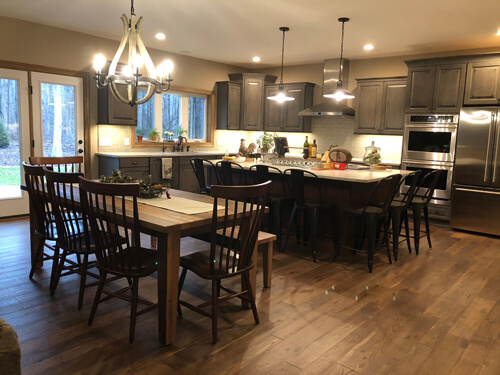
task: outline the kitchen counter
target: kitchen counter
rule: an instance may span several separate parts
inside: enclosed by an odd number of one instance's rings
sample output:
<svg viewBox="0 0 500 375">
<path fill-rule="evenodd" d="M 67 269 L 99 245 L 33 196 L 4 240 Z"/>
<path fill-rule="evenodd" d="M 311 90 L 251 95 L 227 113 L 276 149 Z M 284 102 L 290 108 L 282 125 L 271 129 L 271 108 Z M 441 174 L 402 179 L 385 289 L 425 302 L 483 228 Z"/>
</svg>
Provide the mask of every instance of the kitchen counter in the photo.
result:
<svg viewBox="0 0 500 375">
<path fill-rule="evenodd" d="M 101 156 L 113 157 L 120 158 L 126 158 L 149 157 L 175 157 L 190 156 L 194 157 L 201 156 L 206 156 L 221 155 L 225 154 L 225 151 L 186 151 L 182 152 L 97 152 L 96 155 Z M 235 154 L 234 152 L 229 154 Z"/>
</svg>

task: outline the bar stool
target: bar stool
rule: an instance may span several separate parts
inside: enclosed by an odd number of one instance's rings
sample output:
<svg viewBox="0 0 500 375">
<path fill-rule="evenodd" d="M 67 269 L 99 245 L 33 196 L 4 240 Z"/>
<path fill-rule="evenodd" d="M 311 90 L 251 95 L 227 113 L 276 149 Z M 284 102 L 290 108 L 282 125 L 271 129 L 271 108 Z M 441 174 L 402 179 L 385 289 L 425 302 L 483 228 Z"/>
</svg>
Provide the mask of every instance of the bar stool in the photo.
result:
<svg viewBox="0 0 500 375">
<path fill-rule="evenodd" d="M 270 192 L 266 199 L 266 206 L 268 206 L 270 211 L 268 218 L 268 232 L 276 234 L 277 238 L 277 247 L 281 250 L 282 229 L 281 214 L 283 205 L 292 202 L 291 198 L 287 197 L 284 178 L 282 171 L 275 167 L 259 164 L 257 165 L 252 165 L 249 169 L 249 174 L 252 178 L 254 183 L 261 184 L 270 180 L 274 182 L 274 186 L 281 185 L 281 193 L 276 193 Z M 281 181 L 277 181 L 277 176 Z"/>
<path fill-rule="evenodd" d="M 190 162 L 200 187 L 200 194 L 210 195 L 210 190 L 212 185 L 206 182 L 205 173 L 205 166 L 211 167 L 214 172 L 216 177 L 217 185 L 220 185 L 220 180 L 218 175 L 217 170 L 214 164 L 208 160 L 203 159 L 199 158 L 191 158 Z"/>
<path fill-rule="evenodd" d="M 238 164 L 227 161 L 219 161 L 215 164 L 220 171 L 221 175 L 222 183 L 227 186 L 243 185 L 247 185 L 247 177 L 246 172 L 244 168 Z M 236 170 L 241 173 L 243 177 L 243 184 L 235 184 L 234 182 L 233 175 Z"/>
<path fill-rule="evenodd" d="M 367 245 L 368 265 L 369 272 L 372 273 L 374 251 L 375 253 L 377 225 L 378 220 L 381 220 L 384 227 L 384 242 L 386 246 L 387 254 L 390 263 L 392 263 L 389 247 L 388 236 L 388 229 L 386 217 L 402 176 L 399 173 L 385 178 L 378 182 L 372 192 L 368 202 L 363 208 L 345 210 L 342 215 L 342 219 L 340 225 L 340 233 L 342 234 L 349 216 L 356 218 L 356 231 L 354 247 L 350 248 L 355 252 L 361 251 L 364 240 L 364 232 L 366 232 Z M 333 261 L 336 261 L 340 253 L 341 247 L 349 248 L 341 245 L 341 235 L 335 239 L 335 251 Z"/>
<path fill-rule="evenodd" d="M 417 185 L 420 179 L 421 171 L 419 170 L 402 177 L 396 190 L 396 194 L 400 191 L 402 196 L 396 196 L 391 203 L 387 223 L 389 228 L 392 221 L 393 254 L 396 262 L 398 258 L 398 254 L 399 238 L 403 222 L 405 226 L 405 234 L 404 236 L 410 253 L 411 253 L 410 230 L 408 220 L 408 208 L 412 201 L 416 191 Z M 401 192 L 401 189 L 403 185 L 410 187 L 405 192 Z"/>
<path fill-rule="evenodd" d="M 291 181 L 287 181 L 292 194 L 292 198 L 294 203 L 292 213 L 290 219 L 284 244 L 281 251 L 284 252 L 290 233 L 292 225 L 295 221 L 295 234 L 299 243 L 308 242 L 311 252 L 314 262 L 316 262 L 317 249 L 316 251 L 317 229 L 319 222 L 319 211 L 327 208 L 323 200 L 320 180 L 318 176 L 311 172 L 299 169 L 288 169 L 283 172 L 284 177 L 289 176 Z M 304 226 L 308 224 L 308 241 L 306 241 L 304 235 L 302 242 L 300 239 L 300 227 L 297 220 L 299 212 L 304 212 Z M 313 185 L 316 193 L 314 196 L 319 198 L 319 200 L 306 199 L 305 188 L 306 179 L 313 181 Z M 304 228 L 304 234 L 307 233 Z"/>
</svg>

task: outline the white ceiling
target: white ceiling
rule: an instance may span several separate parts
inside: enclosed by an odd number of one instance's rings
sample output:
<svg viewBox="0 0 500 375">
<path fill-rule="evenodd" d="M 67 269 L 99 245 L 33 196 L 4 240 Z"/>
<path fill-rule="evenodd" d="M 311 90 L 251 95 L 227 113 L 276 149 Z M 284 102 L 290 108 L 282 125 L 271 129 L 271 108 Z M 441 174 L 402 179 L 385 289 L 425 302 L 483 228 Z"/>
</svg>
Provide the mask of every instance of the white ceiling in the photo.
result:
<svg viewBox="0 0 500 375">
<path fill-rule="evenodd" d="M 500 1 L 494 0 L 135 0 L 135 14 L 144 17 L 143 36 L 146 46 L 177 53 L 189 50 L 191 56 L 247 67 L 257 67 L 251 60 L 253 56 L 261 56 L 260 66 L 279 65 L 281 56 L 281 37 L 280 26 L 288 26 L 291 30 L 286 34 L 285 65 L 319 62 L 327 58 L 339 57 L 341 24 L 336 20 L 343 15 L 352 19 L 346 24 L 345 57 L 353 59 L 500 46 L 500 37 L 495 34 L 500 28 Z M 117 40 L 121 37 L 122 24 L 119 18 L 122 13 L 130 14 L 130 0 L 0 0 L 0 15 L 53 26 Z M 153 36 L 158 32 L 163 32 L 168 37 L 163 41 L 157 41 Z M 365 43 L 374 43 L 375 49 L 369 52 L 362 50 Z"/>
</svg>

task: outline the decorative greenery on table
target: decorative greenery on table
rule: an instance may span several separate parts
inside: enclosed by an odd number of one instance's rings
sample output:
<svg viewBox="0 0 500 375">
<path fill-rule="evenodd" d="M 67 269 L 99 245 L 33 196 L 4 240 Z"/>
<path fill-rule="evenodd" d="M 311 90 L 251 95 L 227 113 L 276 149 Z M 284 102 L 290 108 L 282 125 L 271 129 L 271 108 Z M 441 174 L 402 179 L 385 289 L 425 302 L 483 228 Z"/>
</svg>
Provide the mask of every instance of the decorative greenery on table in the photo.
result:
<svg viewBox="0 0 500 375">
<path fill-rule="evenodd" d="M 112 171 L 112 176 L 108 177 L 103 175 L 100 177 L 100 181 L 106 183 L 139 183 L 140 188 L 139 197 L 147 199 L 158 198 L 165 192 L 168 199 L 171 198 L 168 192 L 169 186 L 166 187 L 160 184 L 154 183 L 151 182 L 151 175 L 148 175 L 145 180 L 139 180 L 135 179 L 130 176 L 122 174 L 123 173 L 119 170 Z"/>
</svg>

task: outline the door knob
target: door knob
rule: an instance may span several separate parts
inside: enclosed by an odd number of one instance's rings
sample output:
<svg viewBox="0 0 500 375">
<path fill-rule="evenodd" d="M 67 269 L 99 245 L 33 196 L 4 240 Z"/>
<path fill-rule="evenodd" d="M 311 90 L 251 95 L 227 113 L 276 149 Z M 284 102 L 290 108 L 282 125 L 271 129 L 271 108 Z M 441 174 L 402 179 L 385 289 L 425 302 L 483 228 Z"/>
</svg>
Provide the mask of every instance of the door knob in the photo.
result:
<svg viewBox="0 0 500 375">
<path fill-rule="evenodd" d="M 78 149 L 78 153 L 82 153 L 85 151 L 82 149 Z"/>
</svg>

